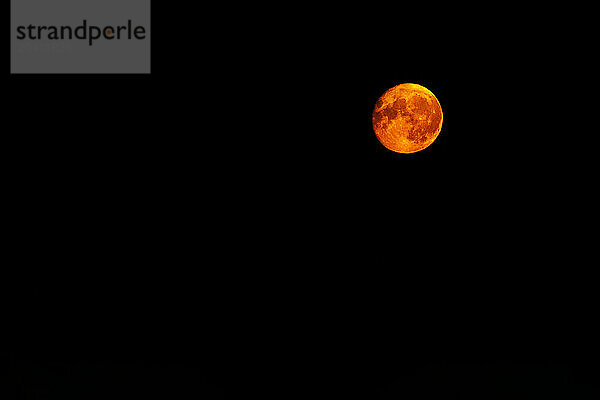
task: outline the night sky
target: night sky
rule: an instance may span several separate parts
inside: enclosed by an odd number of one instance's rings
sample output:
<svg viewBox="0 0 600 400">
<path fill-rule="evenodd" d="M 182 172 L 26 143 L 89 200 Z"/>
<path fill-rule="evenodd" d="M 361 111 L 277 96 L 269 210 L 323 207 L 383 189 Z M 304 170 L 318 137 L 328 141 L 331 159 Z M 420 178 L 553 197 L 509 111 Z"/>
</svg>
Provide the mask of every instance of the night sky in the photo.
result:
<svg viewBox="0 0 600 400">
<path fill-rule="evenodd" d="M 19 399 L 147 398 L 304 397 L 375 399 L 598 398 L 597 333 L 593 326 L 597 297 L 591 276 L 593 240 L 583 227 L 593 227 L 593 151 L 586 90 L 568 83 L 587 76 L 585 56 L 550 21 L 507 6 L 485 6 L 481 10 L 455 4 L 281 5 L 274 18 L 272 5 L 201 6 L 195 13 L 153 3 L 151 76 L 9 76 L 7 63 L 3 86 L 10 100 L 5 117 L 16 123 L 5 136 L 11 226 L 7 246 L 15 251 L 15 281 L 24 284 L 11 303 L 15 318 L 11 376 Z M 445 116 L 438 140 L 419 154 L 403 155 L 384 149 L 371 129 L 371 116 L 375 102 L 388 88 L 406 82 L 421 84 L 436 94 Z"/>
</svg>

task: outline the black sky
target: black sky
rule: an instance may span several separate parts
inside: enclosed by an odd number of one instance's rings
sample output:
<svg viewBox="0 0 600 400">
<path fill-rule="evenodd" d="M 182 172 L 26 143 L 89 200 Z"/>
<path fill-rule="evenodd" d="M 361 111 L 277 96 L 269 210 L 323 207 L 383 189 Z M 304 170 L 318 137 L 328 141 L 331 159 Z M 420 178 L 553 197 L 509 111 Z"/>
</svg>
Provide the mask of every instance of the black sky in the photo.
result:
<svg viewBox="0 0 600 400">
<path fill-rule="evenodd" d="M 587 82 L 583 56 L 571 42 L 564 43 L 549 19 L 502 6 L 374 4 L 364 5 L 292 5 L 273 17 L 271 5 L 205 6 L 196 13 L 182 13 L 167 5 L 153 5 L 152 76 L 5 76 L 7 119 L 16 122 L 4 139 L 12 225 L 9 246 L 17 251 L 16 278 L 25 287 L 15 299 L 14 376 L 20 398 L 104 398 L 116 395 L 220 399 L 226 395 L 382 398 L 506 398 L 523 394 L 585 398 L 597 390 L 592 310 L 597 302 L 590 278 L 592 240 L 581 227 L 593 225 L 593 147 L 586 144 L 593 133 L 582 87 L 571 82 Z M 436 94 L 445 115 L 440 137 L 426 150 L 412 155 L 397 155 L 380 145 L 371 128 L 371 114 L 376 100 L 386 89 L 403 82 L 420 83 Z"/>
</svg>

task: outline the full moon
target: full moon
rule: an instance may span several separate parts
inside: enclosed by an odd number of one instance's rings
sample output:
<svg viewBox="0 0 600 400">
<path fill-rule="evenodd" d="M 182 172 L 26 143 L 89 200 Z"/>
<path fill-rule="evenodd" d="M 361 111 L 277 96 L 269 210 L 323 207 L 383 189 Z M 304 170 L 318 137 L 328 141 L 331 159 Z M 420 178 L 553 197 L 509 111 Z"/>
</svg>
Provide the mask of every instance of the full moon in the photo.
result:
<svg viewBox="0 0 600 400">
<path fill-rule="evenodd" d="M 426 88 L 417 84 L 409 83 L 404 83 L 388 89 L 377 101 L 372 118 L 373 128 L 378 139 L 385 148 L 398 153 L 413 153 L 427 148 L 438 136 L 441 130 L 443 118 L 441 106 L 434 94 Z"/>
</svg>

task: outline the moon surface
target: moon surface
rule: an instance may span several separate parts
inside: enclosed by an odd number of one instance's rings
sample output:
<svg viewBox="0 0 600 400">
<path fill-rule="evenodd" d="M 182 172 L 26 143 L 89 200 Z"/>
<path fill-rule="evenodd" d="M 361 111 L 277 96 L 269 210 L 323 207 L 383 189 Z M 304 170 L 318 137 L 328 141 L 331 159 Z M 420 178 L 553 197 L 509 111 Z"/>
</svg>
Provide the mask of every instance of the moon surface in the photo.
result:
<svg viewBox="0 0 600 400">
<path fill-rule="evenodd" d="M 426 88 L 417 84 L 409 83 L 404 83 L 388 89 L 378 100 L 373 111 L 373 128 L 378 139 L 385 148 L 398 153 L 413 153 L 427 148 L 438 136 L 442 128 L 443 115 L 440 103 L 432 92 Z"/>
</svg>

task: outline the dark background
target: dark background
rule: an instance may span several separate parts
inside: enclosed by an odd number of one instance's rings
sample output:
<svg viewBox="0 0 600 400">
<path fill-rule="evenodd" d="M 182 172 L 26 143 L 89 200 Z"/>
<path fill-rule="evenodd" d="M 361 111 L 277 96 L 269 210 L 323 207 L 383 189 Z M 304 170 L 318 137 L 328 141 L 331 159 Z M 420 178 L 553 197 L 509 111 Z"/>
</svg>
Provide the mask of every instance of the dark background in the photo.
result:
<svg viewBox="0 0 600 400">
<path fill-rule="evenodd" d="M 559 10 L 529 10 L 506 5 L 475 9 L 471 6 L 386 4 L 371 5 L 214 5 L 186 11 L 153 3 L 152 76 L 11 76 L 6 62 L 7 131 L 2 148 L 5 169 L 8 264 L 19 289 L 7 304 L 11 337 L 11 376 L 18 398 L 168 397 L 220 399 L 225 396 L 403 398 L 597 397 L 597 348 L 593 317 L 597 298 L 591 277 L 593 211 L 593 129 L 588 90 L 576 82 L 588 82 L 584 28 L 568 29 L 557 23 Z M 371 113 L 376 100 L 386 89 L 403 82 L 421 83 L 435 93 L 445 114 L 440 137 L 427 150 L 411 155 L 394 154 L 379 144 L 371 128 Z"/>
</svg>

